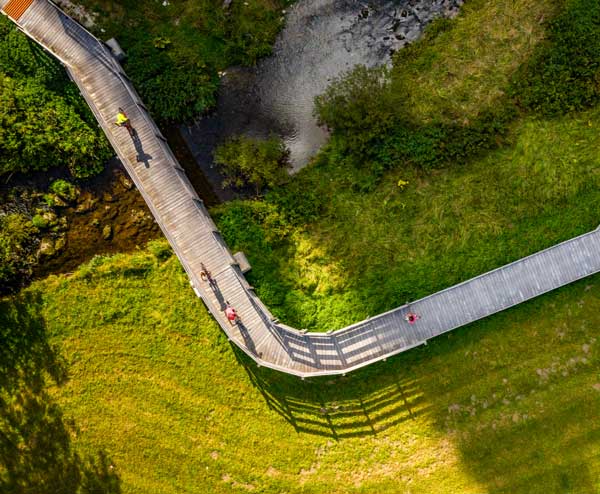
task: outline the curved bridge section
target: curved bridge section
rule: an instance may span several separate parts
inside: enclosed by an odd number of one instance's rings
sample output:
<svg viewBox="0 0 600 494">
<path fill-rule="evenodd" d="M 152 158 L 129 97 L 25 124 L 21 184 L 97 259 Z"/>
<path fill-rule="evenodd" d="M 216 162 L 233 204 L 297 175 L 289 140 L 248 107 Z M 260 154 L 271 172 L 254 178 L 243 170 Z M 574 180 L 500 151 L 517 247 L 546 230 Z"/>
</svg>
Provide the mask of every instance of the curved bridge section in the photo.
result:
<svg viewBox="0 0 600 494">
<path fill-rule="evenodd" d="M 600 271 L 600 230 L 596 230 L 411 303 L 410 310 L 422 317 L 412 325 L 404 321 L 409 308 L 404 306 L 337 331 L 325 333 L 305 333 L 280 324 L 256 296 L 224 242 L 211 218 L 122 69 L 113 57 L 107 47 L 48 0 L 0 0 L 0 8 L 29 36 L 61 61 L 79 88 L 111 143 L 148 205 L 187 273 L 194 291 L 204 302 L 229 339 L 259 364 L 300 377 L 343 374 L 422 344 L 429 339 Z M 120 106 L 125 110 L 137 132 L 133 138 L 112 123 Z M 229 301 L 241 317 L 240 324 L 231 325 L 224 316 L 225 301 Z M 202 281 L 200 274 L 206 268 L 212 275 L 212 282 Z"/>
</svg>

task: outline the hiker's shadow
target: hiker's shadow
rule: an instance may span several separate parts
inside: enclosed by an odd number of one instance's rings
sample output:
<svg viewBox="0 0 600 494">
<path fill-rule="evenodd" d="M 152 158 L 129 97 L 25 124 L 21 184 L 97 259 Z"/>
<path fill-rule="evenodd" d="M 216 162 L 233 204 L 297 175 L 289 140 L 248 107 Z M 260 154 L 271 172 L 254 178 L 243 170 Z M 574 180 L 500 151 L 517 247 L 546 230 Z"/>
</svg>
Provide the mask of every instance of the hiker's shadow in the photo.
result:
<svg viewBox="0 0 600 494">
<path fill-rule="evenodd" d="M 136 130 L 133 129 L 131 136 L 133 143 L 137 153 L 136 157 L 136 161 L 140 163 L 144 163 L 145 168 L 149 168 L 150 166 L 149 162 L 153 159 L 152 155 L 145 153 L 143 148 L 142 143 Z"/>
</svg>

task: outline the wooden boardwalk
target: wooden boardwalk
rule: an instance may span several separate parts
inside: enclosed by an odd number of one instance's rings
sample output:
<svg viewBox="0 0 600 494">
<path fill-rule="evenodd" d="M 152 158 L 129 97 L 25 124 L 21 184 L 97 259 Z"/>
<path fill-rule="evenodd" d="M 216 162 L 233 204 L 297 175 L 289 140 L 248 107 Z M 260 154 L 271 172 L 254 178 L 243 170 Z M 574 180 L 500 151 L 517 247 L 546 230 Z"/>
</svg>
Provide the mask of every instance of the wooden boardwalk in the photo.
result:
<svg viewBox="0 0 600 494">
<path fill-rule="evenodd" d="M 229 338 L 258 364 L 301 377 L 342 374 L 415 347 L 436 336 L 600 271 L 600 230 L 596 230 L 411 303 L 410 310 L 421 315 L 421 319 L 411 326 L 404 319 L 409 307 L 404 306 L 337 331 L 328 333 L 305 333 L 278 323 L 254 293 L 244 277 L 207 211 L 120 66 L 105 46 L 48 0 L 0 0 L 0 8 L 11 17 L 26 34 L 45 48 L 62 62 L 79 88 L 186 271 L 195 292 L 203 301 Z M 124 129 L 113 124 L 119 106 L 125 110 L 138 133 L 133 140 Z M 224 316 L 225 301 L 229 301 L 241 317 L 242 323 L 231 326 Z M 214 284 L 200 280 L 202 262 L 213 275 Z"/>
</svg>

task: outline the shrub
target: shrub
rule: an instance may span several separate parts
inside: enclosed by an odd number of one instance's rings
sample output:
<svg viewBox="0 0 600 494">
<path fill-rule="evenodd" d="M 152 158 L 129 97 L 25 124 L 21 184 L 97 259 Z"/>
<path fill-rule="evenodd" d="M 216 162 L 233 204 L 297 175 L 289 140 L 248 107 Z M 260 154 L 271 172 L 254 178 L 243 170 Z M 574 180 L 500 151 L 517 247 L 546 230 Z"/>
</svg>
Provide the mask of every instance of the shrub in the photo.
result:
<svg viewBox="0 0 600 494">
<path fill-rule="evenodd" d="M 173 252 L 169 244 L 166 240 L 162 239 L 156 239 L 148 242 L 147 247 L 149 251 L 159 262 L 163 262 L 172 256 Z"/>
<path fill-rule="evenodd" d="M 61 198 L 67 201 L 74 201 L 77 197 L 79 192 L 75 186 L 67 181 L 62 179 L 58 179 L 53 181 L 49 188 L 51 192 L 55 193 Z"/>
<path fill-rule="evenodd" d="M 0 293 L 7 293 L 17 288 L 27 280 L 31 270 L 31 266 L 34 262 L 32 251 L 34 244 L 36 230 L 32 224 L 24 215 L 17 213 L 12 213 L 5 215 L 0 215 Z"/>
<path fill-rule="evenodd" d="M 31 170 L 44 170 L 64 164 L 68 166 L 71 173 L 77 177 L 86 177 L 96 174 L 102 169 L 104 162 L 110 155 L 106 140 L 80 118 L 71 106 L 63 99 L 32 80 L 15 80 L 0 73 L 0 153 L 4 155 L 0 165 L 0 174 L 15 171 L 27 172 Z"/>
<path fill-rule="evenodd" d="M 141 96 L 150 110 L 157 119 L 165 121 L 183 121 L 188 120 L 204 112 L 215 104 L 215 92 L 218 86 L 218 77 L 200 59 L 194 60 L 180 53 L 169 43 L 162 43 L 158 47 L 156 42 L 146 38 L 142 38 L 130 48 L 128 61 L 126 68 L 140 92 Z"/>
<path fill-rule="evenodd" d="M 37 215 L 34 215 L 31 221 L 34 227 L 41 229 L 47 228 L 49 223 L 48 220 L 41 215 L 39 214 L 35 214 Z"/>
<path fill-rule="evenodd" d="M 596 0 L 569 0 L 563 12 L 548 24 L 549 39 L 542 44 L 530 61 L 516 74 L 511 91 L 521 106 L 530 110 L 540 112 L 547 115 L 559 115 L 567 111 L 578 110 L 594 105 L 600 100 L 600 2 Z"/>
<path fill-rule="evenodd" d="M 369 69 L 364 66 L 358 66 L 350 72 L 334 80 L 323 94 L 315 97 L 315 113 L 320 125 L 325 125 L 337 133 L 347 137 L 346 145 L 351 151 L 360 155 L 368 154 L 373 144 L 389 133 L 397 121 L 403 97 L 400 93 L 391 90 L 389 70 L 385 67 L 381 67 Z"/>
<path fill-rule="evenodd" d="M 74 176 L 85 177 L 95 174 L 101 170 L 105 161 L 111 154 L 107 141 L 97 126 L 94 118 L 79 94 L 75 85 L 70 82 L 61 66 L 38 46 L 30 41 L 7 20 L 0 17 L 0 156 L 0 174 L 17 171 L 46 170 L 52 167 L 67 165 Z"/>
<path fill-rule="evenodd" d="M 280 138 L 274 137 L 264 140 L 260 140 L 240 136 L 231 139 L 217 148 L 214 155 L 215 161 L 227 177 L 223 184 L 225 186 L 241 188 L 250 185 L 256 187 L 256 194 L 259 195 L 264 187 L 271 187 L 282 183 L 288 177 L 285 169 L 289 167 L 288 158 L 289 154 Z"/>
</svg>

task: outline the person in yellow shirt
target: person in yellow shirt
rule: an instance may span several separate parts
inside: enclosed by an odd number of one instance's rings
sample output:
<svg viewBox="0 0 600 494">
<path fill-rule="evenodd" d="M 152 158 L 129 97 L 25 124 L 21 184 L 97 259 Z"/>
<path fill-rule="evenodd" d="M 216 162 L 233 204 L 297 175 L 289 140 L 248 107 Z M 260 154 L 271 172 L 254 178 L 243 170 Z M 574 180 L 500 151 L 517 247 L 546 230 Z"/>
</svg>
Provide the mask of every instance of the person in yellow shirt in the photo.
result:
<svg viewBox="0 0 600 494">
<path fill-rule="evenodd" d="M 129 119 L 124 110 L 120 107 L 118 109 L 118 113 L 117 113 L 115 125 L 119 126 L 120 127 L 124 127 L 128 130 L 129 134 L 133 136 L 135 132 L 131 124 Z"/>
</svg>

